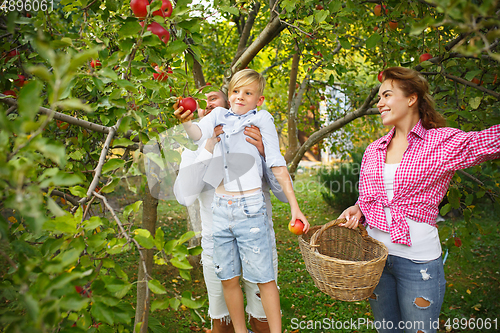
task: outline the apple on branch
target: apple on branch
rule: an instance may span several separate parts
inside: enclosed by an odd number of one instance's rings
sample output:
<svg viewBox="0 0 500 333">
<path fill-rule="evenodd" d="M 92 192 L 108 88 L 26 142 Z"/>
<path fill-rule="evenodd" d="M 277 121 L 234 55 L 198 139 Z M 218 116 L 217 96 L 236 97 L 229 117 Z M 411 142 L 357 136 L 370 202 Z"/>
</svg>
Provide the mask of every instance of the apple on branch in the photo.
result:
<svg viewBox="0 0 500 333">
<path fill-rule="evenodd" d="M 425 54 L 420 55 L 419 60 L 420 63 L 424 61 L 426 61 L 432 58 L 432 55 L 428 53 L 423 53 Z"/>
</svg>

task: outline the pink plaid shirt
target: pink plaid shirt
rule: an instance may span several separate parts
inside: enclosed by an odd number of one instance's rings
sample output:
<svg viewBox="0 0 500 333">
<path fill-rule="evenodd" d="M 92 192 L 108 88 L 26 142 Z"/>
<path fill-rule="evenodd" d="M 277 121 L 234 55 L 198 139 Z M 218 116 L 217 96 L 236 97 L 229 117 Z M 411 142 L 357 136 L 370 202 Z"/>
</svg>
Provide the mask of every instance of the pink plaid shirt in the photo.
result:
<svg viewBox="0 0 500 333">
<path fill-rule="evenodd" d="M 394 197 L 390 202 L 387 197 L 383 181 L 383 170 L 388 146 L 395 132 L 395 127 L 385 136 L 370 144 L 364 154 L 361 167 L 358 204 L 368 224 L 385 232 L 389 232 L 393 243 L 412 245 L 406 217 L 418 222 L 425 223 L 435 226 L 438 212 L 438 206 L 447 191 L 451 178 L 456 170 L 467 168 L 481 163 L 487 160 L 500 158 L 500 125 L 496 125 L 488 129 L 478 132 L 466 132 L 453 128 L 424 129 L 420 120 L 407 136 L 408 147 L 404 154 L 396 173 L 394 184 Z M 384 207 L 390 207 L 392 218 L 391 226 L 387 224 Z"/>
</svg>

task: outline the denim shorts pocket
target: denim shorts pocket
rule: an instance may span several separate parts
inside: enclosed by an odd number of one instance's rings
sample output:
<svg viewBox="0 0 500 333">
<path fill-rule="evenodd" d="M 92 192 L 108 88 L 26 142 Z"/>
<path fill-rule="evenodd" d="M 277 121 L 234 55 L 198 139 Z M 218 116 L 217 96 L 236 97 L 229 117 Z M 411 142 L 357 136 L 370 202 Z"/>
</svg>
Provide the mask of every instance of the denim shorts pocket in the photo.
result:
<svg viewBox="0 0 500 333">
<path fill-rule="evenodd" d="M 244 203 L 242 206 L 243 213 L 248 217 L 253 217 L 266 214 L 265 213 L 265 204 L 263 200 L 259 200 L 261 201 L 254 202 L 248 203 L 250 204 Z"/>
</svg>

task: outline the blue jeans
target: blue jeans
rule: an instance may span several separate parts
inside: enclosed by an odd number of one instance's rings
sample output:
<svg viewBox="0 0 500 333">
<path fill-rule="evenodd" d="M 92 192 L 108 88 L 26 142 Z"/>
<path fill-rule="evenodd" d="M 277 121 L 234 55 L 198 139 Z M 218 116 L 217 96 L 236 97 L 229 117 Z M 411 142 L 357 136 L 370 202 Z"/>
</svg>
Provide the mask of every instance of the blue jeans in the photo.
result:
<svg viewBox="0 0 500 333">
<path fill-rule="evenodd" d="M 275 280 L 273 261 L 271 236 L 269 230 L 264 194 L 260 193 L 240 198 L 231 198 L 215 194 L 213 204 L 213 228 L 214 250 L 213 260 L 217 277 L 221 280 L 228 280 L 241 275 L 242 270 L 244 280 L 254 283 L 265 283 Z"/>
<path fill-rule="evenodd" d="M 379 333 L 394 332 L 436 332 L 439 328 L 439 315 L 444 298 L 446 282 L 444 276 L 442 257 L 429 261 L 415 261 L 396 256 L 389 255 L 382 274 L 380 281 L 369 300 L 375 318 L 374 327 Z"/>
</svg>

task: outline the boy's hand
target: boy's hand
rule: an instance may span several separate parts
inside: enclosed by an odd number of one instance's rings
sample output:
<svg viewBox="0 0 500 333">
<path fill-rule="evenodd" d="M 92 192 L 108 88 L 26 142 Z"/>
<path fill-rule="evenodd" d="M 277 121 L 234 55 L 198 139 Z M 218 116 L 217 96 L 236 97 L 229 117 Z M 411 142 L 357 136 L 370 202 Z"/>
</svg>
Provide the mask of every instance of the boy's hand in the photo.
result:
<svg viewBox="0 0 500 333">
<path fill-rule="evenodd" d="M 250 126 L 245 128 L 244 134 L 248 136 L 245 140 L 255 146 L 258 150 L 260 155 L 262 155 L 265 160 L 265 154 L 264 145 L 262 140 L 262 136 L 259 128 L 253 125 Z"/>
<path fill-rule="evenodd" d="M 174 116 L 178 119 L 179 119 L 181 123 L 184 123 L 190 121 L 194 118 L 194 113 L 188 112 L 183 112 L 184 110 L 185 109 L 181 106 L 179 106 L 179 103 L 182 98 L 183 97 L 178 97 L 176 102 L 173 106 L 175 110 L 174 112 Z"/>
<path fill-rule="evenodd" d="M 306 233 L 307 233 L 310 227 L 310 225 L 306 218 L 300 210 L 296 211 L 298 212 L 293 212 L 292 210 L 292 218 L 290 222 L 291 226 L 293 227 L 295 224 L 296 219 L 298 219 L 302 221 L 304 225 L 303 232 Z"/>
</svg>

